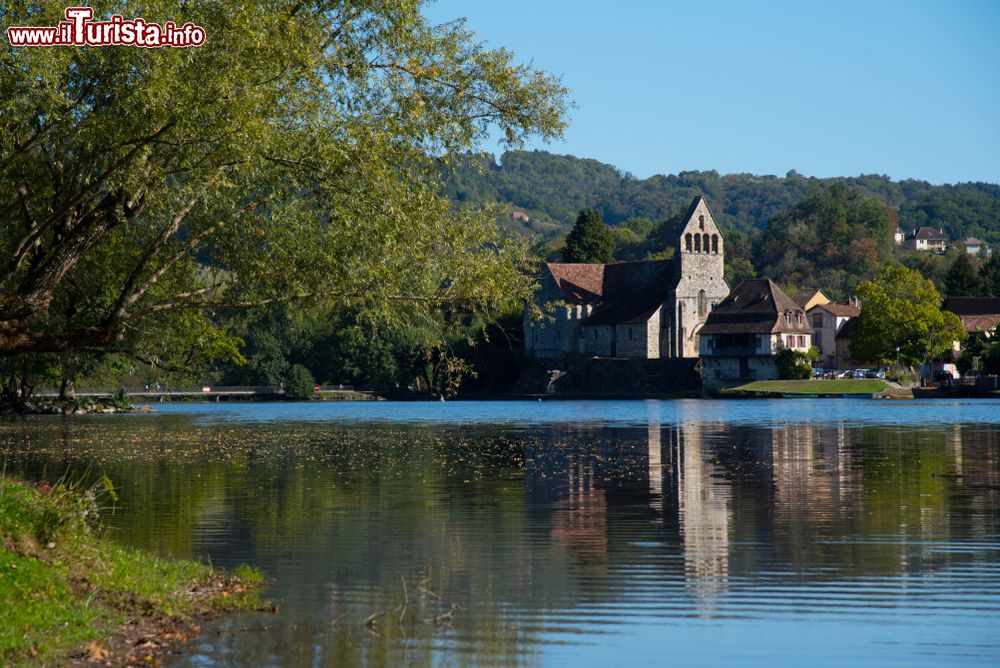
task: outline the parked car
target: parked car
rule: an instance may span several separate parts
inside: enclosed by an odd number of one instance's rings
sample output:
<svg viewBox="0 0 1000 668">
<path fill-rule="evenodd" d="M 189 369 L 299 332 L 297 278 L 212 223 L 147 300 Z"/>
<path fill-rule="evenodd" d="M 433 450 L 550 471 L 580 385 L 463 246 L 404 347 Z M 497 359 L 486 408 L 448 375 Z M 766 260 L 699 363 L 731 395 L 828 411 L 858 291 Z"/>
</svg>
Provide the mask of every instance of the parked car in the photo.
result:
<svg viewBox="0 0 1000 668">
<path fill-rule="evenodd" d="M 812 369 L 811 374 L 812 378 L 823 378 L 825 375 L 825 370 L 822 368 L 816 367 Z"/>
<path fill-rule="evenodd" d="M 867 369 L 865 372 L 865 378 L 878 379 L 885 379 L 886 374 L 884 369 Z"/>
<path fill-rule="evenodd" d="M 852 376 L 855 379 L 861 379 L 865 378 L 868 369 L 860 368 L 853 371 Z"/>
</svg>

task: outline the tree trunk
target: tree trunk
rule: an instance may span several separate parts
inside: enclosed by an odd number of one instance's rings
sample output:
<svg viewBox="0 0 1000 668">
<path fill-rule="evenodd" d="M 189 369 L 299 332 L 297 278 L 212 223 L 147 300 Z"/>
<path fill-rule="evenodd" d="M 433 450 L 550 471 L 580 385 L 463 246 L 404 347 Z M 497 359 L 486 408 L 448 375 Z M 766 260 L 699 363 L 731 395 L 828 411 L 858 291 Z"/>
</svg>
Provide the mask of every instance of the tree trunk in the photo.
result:
<svg viewBox="0 0 1000 668">
<path fill-rule="evenodd" d="M 61 384 L 59 398 L 60 401 L 70 402 L 75 400 L 75 379 L 64 377 Z"/>
</svg>

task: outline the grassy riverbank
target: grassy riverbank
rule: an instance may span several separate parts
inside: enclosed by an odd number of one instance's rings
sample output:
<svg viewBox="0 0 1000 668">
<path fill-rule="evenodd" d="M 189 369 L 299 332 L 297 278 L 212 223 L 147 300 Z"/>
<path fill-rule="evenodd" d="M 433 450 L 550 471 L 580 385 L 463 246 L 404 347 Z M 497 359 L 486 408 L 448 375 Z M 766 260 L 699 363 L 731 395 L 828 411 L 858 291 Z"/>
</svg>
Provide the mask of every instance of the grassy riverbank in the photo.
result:
<svg viewBox="0 0 1000 668">
<path fill-rule="evenodd" d="M 96 524 L 100 504 L 114 497 L 110 484 L 84 488 L 66 484 L 32 486 L 0 477 L 0 665 L 104 665 L 149 664 L 165 651 L 198 631 L 197 618 L 217 612 L 259 606 L 255 595 L 262 578 L 249 567 L 227 576 L 197 562 L 164 559 L 121 546 L 101 536 Z"/>
<path fill-rule="evenodd" d="M 776 380 L 758 381 L 723 391 L 728 395 L 761 395 L 765 396 L 804 395 L 842 395 L 849 394 L 868 395 L 885 389 L 890 386 L 880 379 L 834 379 L 830 380 Z"/>
</svg>

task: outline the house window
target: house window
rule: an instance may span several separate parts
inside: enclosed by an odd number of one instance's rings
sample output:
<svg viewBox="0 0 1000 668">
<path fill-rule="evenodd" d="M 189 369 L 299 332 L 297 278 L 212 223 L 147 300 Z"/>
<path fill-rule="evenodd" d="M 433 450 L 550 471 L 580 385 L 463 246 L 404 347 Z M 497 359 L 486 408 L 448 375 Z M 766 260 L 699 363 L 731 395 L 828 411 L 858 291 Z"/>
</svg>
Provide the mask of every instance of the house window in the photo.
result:
<svg viewBox="0 0 1000 668">
<path fill-rule="evenodd" d="M 792 320 L 791 312 L 787 310 L 784 314 L 786 324 L 791 324 Z"/>
<path fill-rule="evenodd" d="M 822 347 L 822 332 L 815 332 L 813 335 L 812 344 L 818 347 Z"/>
<path fill-rule="evenodd" d="M 823 326 L 823 317 L 822 313 L 815 313 L 812 318 L 813 322 L 813 327 L 819 328 Z"/>
<path fill-rule="evenodd" d="M 796 312 L 795 315 L 796 324 L 802 325 L 802 320 L 803 320 L 802 316 L 802 312 Z"/>
<path fill-rule="evenodd" d="M 685 237 L 686 252 L 692 252 L 692 236 L 689 232 Z"/>
</svg>

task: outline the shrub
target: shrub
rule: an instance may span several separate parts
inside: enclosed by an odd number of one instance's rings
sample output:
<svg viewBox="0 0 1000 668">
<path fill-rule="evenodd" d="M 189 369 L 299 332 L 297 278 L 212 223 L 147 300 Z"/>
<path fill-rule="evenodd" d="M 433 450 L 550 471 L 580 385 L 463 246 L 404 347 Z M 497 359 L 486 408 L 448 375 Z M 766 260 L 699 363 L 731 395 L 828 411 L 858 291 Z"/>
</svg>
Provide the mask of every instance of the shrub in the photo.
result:
<svg viewBox="0 0 1000 668">
<path fill-rule="evenodd" d="M 132 401 L 130 396 L 124 388 L 118 387 L 111 395 L 106 405 L 119 409 L 132 408 Z"/>
<path fill-rule="evenodd" d="M 304 366 L 300 364 L 294 364 L 289 371 L 288 381 L 286 385 L 286 397 L 290 399 L 308 399 L 314 396 L 315 379 L 311 372 Z"/>
<path fill-rule="evenodd" d="M 780 379 L 808 379 L 812 371 L 809 354 L 786 348 L 780 351 L 776 356 L 776 362 L 778 373 Z"/>
</svg>

